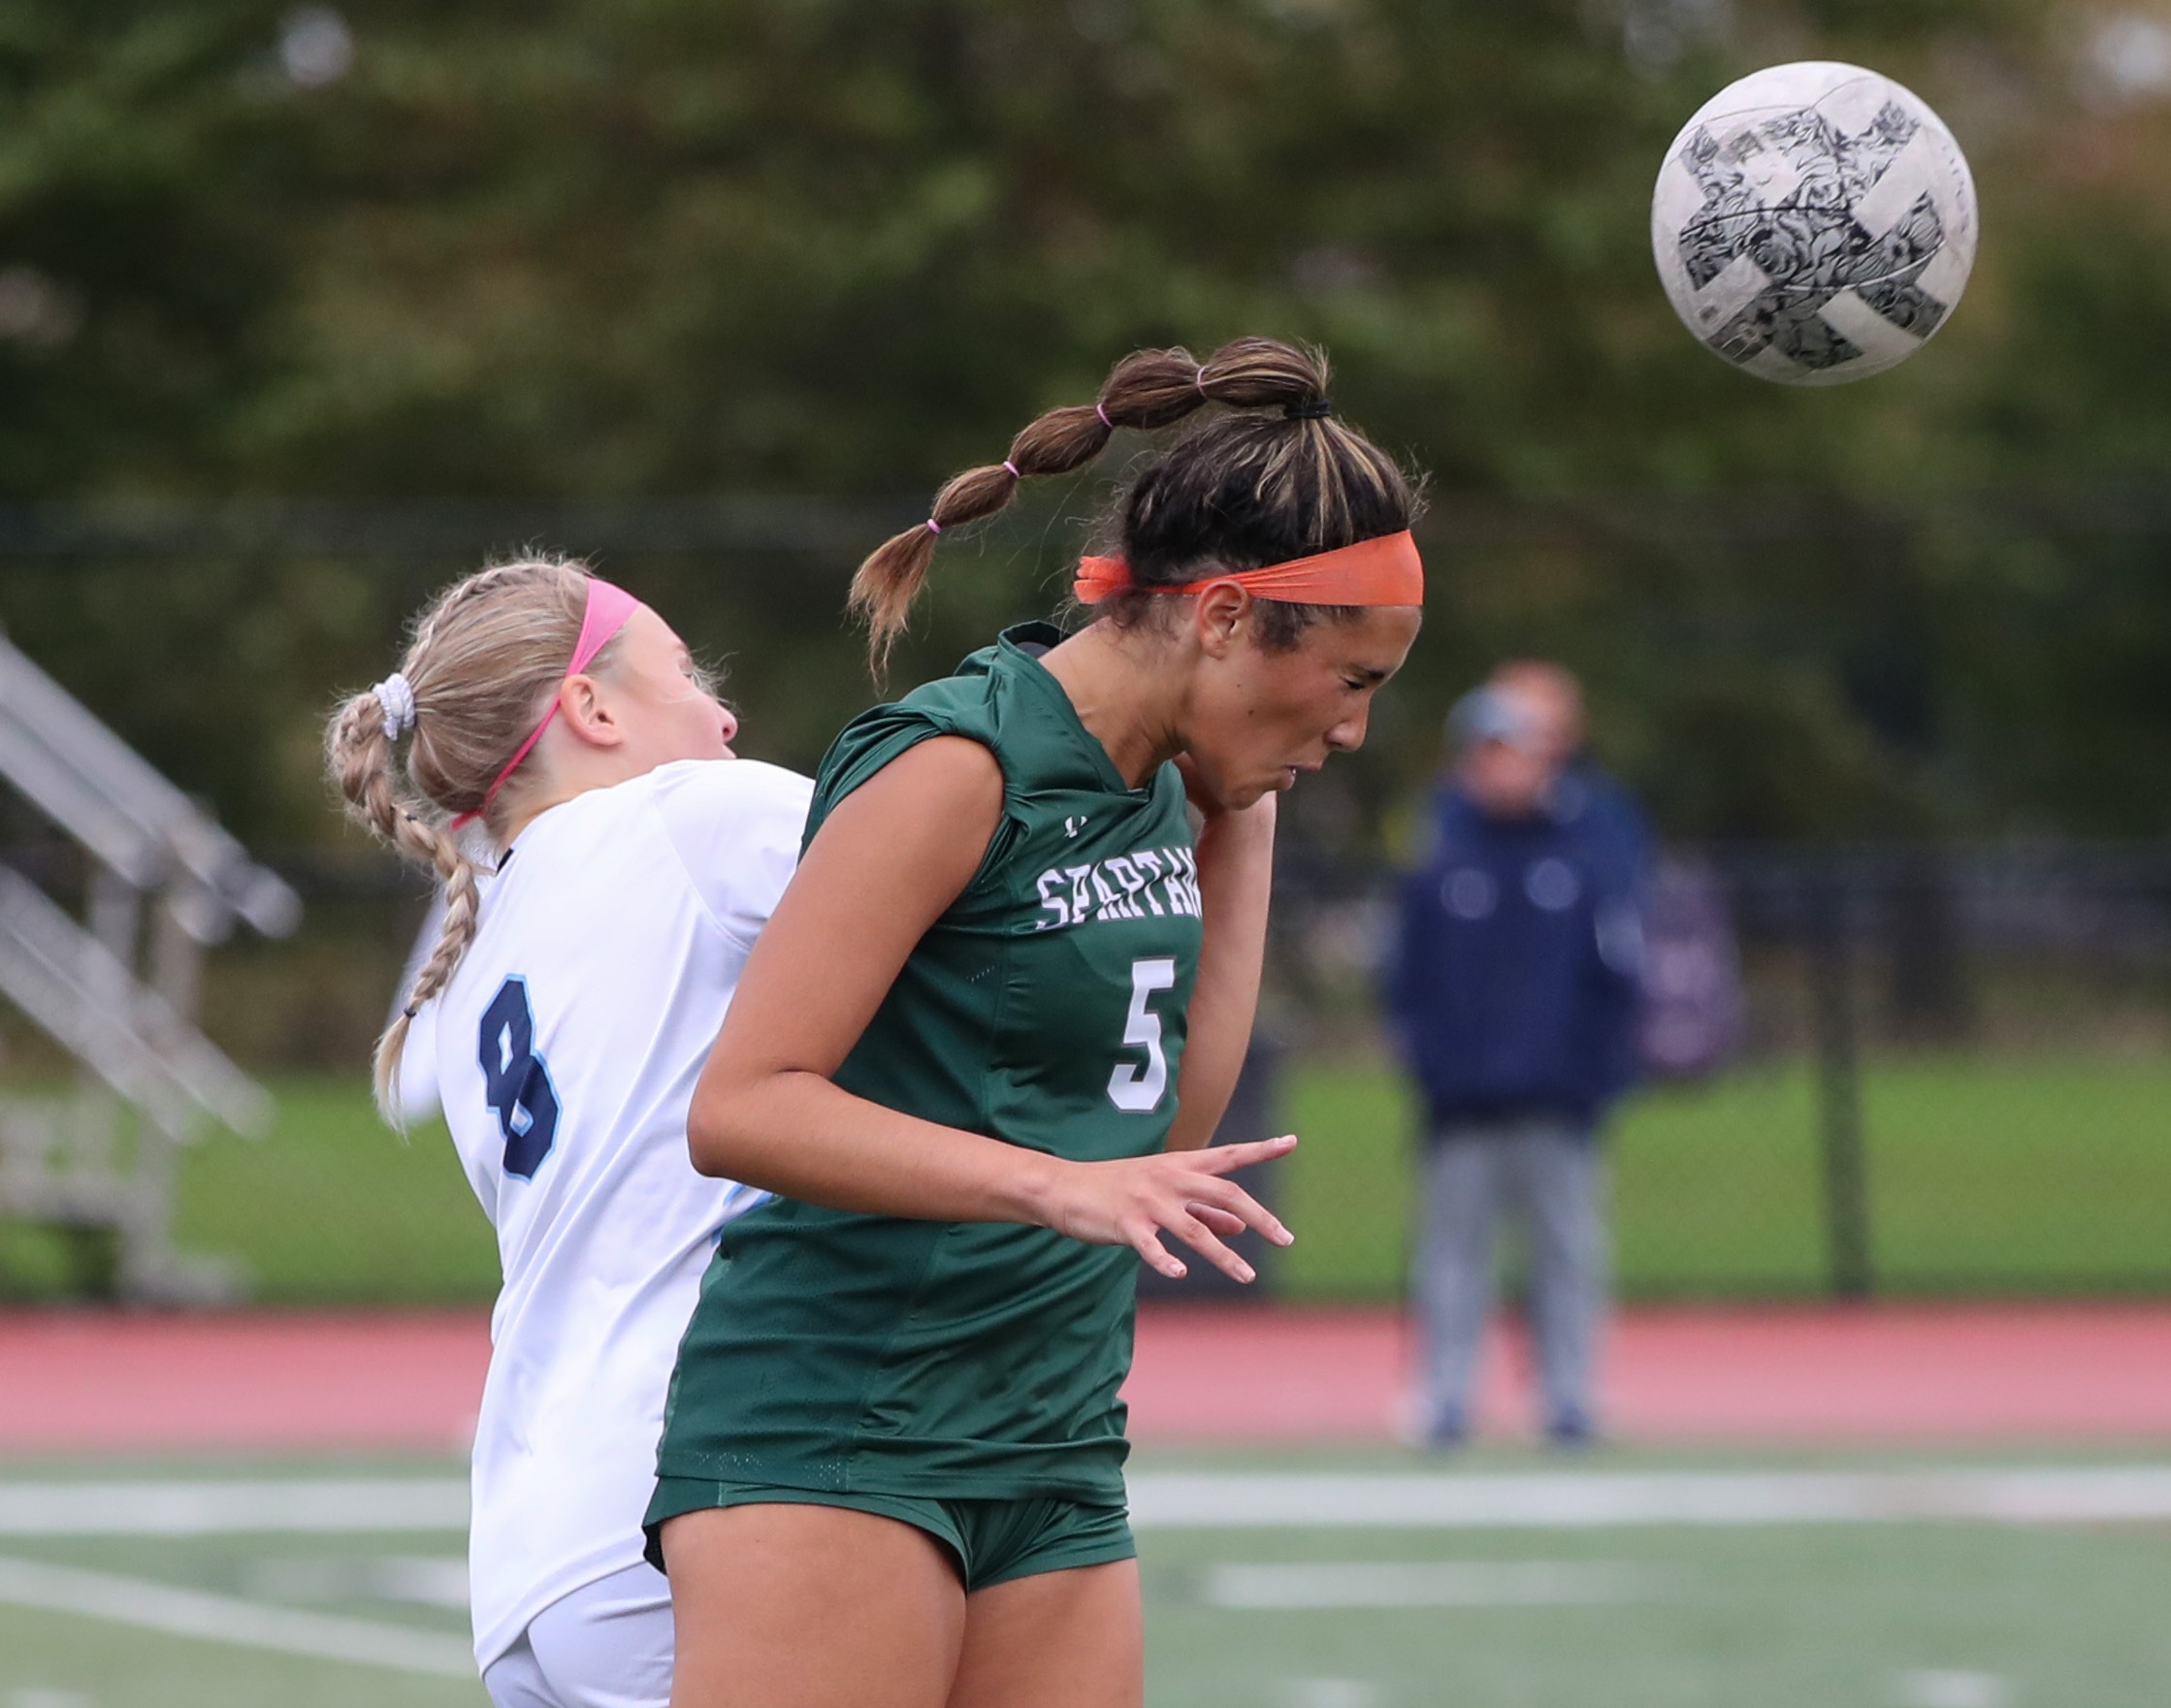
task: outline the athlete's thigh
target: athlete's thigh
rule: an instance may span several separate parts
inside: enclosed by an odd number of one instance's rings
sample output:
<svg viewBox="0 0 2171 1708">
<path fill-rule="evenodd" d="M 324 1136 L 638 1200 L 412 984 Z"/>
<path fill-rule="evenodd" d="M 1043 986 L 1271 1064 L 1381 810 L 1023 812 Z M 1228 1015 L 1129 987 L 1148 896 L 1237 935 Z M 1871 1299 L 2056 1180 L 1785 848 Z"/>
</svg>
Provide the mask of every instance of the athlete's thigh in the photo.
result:
<svg viewBox="0 0 2171 1708">
<path fill-rule="evenodd" d="M 760 1504 L 691 1512 L 667 1521 L 661 1532 L 673 1598 L 677 1661 L 671 1708 L 942 1708 L 956 1665 L 966 1613 L 963 1592 L 948 1552 L 927 1533 L 900 1521 L 822 1505 Z"/>
<path fill-rule="evenodd" d="M 1143 1642 L 1140 1581 L 1136 1560 L 1058 1570 L 1012 1580 L 974 1594 L 967 1603 L 963 1645 L 948 1708 L 1139 1708 L 1143 1701 Z"/>
</svg>

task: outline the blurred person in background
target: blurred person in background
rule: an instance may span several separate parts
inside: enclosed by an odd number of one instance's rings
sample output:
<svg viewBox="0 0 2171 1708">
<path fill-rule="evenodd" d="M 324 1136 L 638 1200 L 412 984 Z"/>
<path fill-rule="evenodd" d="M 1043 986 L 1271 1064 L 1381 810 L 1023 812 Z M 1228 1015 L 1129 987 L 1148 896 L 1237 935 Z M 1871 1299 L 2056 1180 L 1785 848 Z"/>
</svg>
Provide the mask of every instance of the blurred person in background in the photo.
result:
<svg viewBox="0 0 2171 1708">
<path fill-rule="evenodd" d="M 1557 665 L 1526 661 L 1505 664 L 1455 707 L 1448 722 L 1449 759 L 1431 810 L 1429 845 L 1403 886 L 1387 1003 L 1395 1040 L 1425 1096 L 1427 1117 L 1421 1228 L 1413 1279 L 1426 1337 L 1417 1429 L 1432 1446 L 1456 1445 L 1469 1431 L 1480 1345 L 1493 1299 L 1495 1222 L 1506 1209 L 1528 1230 L 1530 1315 L 1547 1438 L 1567 1446 L 1593 1438 L 1595 1355 L 1605 1309 L 1607 1261 L 1600 1127 L 1610 1105 L 1635 1080 L 1641 939 L 1638 907 L 1648 860 L 1645 823 L 1631 797 L 1584 760 L 1582 698 L 1573 677 Z"/>
</svg>

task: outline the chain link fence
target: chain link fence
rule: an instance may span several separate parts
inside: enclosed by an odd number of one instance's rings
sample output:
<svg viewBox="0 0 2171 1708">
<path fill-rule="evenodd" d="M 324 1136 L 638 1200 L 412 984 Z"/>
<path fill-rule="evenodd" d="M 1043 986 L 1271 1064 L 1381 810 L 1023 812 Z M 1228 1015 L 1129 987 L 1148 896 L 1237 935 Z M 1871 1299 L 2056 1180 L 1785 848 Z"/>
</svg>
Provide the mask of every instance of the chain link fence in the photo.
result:
<svg viewBox="0 0 2171 1708">
<path fill-rule="evenodd" d="M 2171 1293 L 2171 847 L 1676 848 L 1669 865 L 1721 899 L 1738 970 L 1738 1012 L 1723 1060 L 1695 1078 L 1653 1077 L 1609 1126 L 1619 1276 L 1625 1295 L 1645 1299 Z M 208 1139 L 180 1158 L 178 1239 L 184 1249 L 236 1262 L 253 1299 L 276 1304 L 462 1304 L 489 1298 L 496 1252 L 439 1127 L 395 1136 L 371 1112 L 363 1067 L 427 903 L 418 882 L 373 855 L 310 854 L 274 860 L 306 901 L 305 927 L 286 942 L 235 941 L 212 954 L 204 983 L 207 1031 L 274 1089 L 279 1112 L 268 1136 Z M 1269 1285 L 1285 1297 L 1373 1301 L 1400 1294 L 1418 1106 L 1381 1040 L 1374 996 L 1393 873 L 1312 859 L 1293 848 L 1284 859 L 1258 1049 L 1225 1137 L 1297 1130 L 1302 1149 L 1260 1186 L 1300 1233 L 1297 1247 L 1266 1259 Z M 16 1228 L 0 1241 L 0 1280 L 14 1296 L 55 1296 L 82 1285 L 68 1252 Z M 15 1074 L 62 1076 L 66 1064 L 17 1040 Z"/>
<path fill-rule="evenodd" d="M 2171 848 L 1692 849 L 1670 856 L 1722 900 L 1738 967 L 1738 1016 L 1722 1061 L 1692 1079 L 1654 1075 L 1609 1125 L 1620 1283 L 1640 1298 L 2171 1292 Z M 373 855 L 309 854 L 272 860 L 305 900 L 305 925 L 287 941 L 234 940 L 211 955 L 203 985 L 206 1033 L 273 1089 L 278 1112 L 268 1135 L 210 1137 L 180 1158 L 177 1238 L 185 1250 L 237 1261 L 246 1296 L 277 1304 L 473 1303 L 494 1291 L 495 1248 L 438 1127 L 394 1135 L 371 1112 L 364 1066 L 428 902 L 419 881 Z M 1417 1102 L 1381 1038 L 1375 993 L 1394 874 L 1307 859 L 1297 849 L 1283 862 L 1258 1050 L 1227 1138 L 1294 1129 L 1303 1147 L 1264 1187 L 1301 1236 L 1266 1265 L 1271 1286 L 1287 1297 L 1356 1300 L 1397 1296 L 1407 1243 L 1408 1171 L 1420 1128 Z M 15 1297 L 54 1297 L 83 1284 L 70 1252 L 17 1227 L 0 1234 L 0 1289 Z M 63 1082 L 66 1060 L 13 1027 L 7 1068 L 17 1080 Z"/>
<path fill-rule="evenodd" d="M 2171 1292 L 2171 847 L 2047 844 L 1831 848 L 1711 847 L 1671 850 L 1665 875 L 1720 907 L 1736 1008 L 1722 1059 L 1691 1078 L 1671 1074 L 1646 1028 L 1647 1080 L 1609 1123 L 1620 1283 L 1636 1298 Z M 1375 1298 L 1399 1289 L 1404 1234 L 1380 1202 L 1403 1203 L 1419 1110 L 1378 1033 L 1374 997 L 1391 917 L 1393 874 L 1377 867 L 1307 863 L 1292 859 L 1279 888 L 1272 1015 L 1295 1056 L 1280 1107 L 1306 1137 L 1288 1195 L 1293 1225 L 1310 1223 L 1324 1250 L 1292 1261 L 1299 1290 Z M 1659 942 L 1650 976 L 1663 983 L 1669 971 Z"/>
</svg>

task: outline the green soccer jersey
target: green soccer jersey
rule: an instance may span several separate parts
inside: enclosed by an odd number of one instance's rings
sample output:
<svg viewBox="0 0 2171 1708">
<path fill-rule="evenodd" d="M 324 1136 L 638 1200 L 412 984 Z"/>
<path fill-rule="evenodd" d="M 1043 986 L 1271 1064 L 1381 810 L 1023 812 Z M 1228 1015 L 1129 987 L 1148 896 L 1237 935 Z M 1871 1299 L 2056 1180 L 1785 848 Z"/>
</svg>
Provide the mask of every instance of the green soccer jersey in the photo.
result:
<svg viewBox="0 0 2171 1708">
<path fill-rule="evenodd" d="M 834 1079 L 854 1094 L 920 1117 L 1079 1162 L 1133 1157 L 1160 1149 L 1170 1126 L 1201 937 L 1201 900 L 1183 786 L 1173 764 L 1133 790 L 1036 657 L 1061 636 L 1034 624 L 1012 630 L 951 676 L 861 716 L 841 734 L 820 767 L 808 837 L 844 797 L 918 742 L 946 734 L 978 740 L 993 751 L 1004 775 L 1003 816 L 977 875 L 913 951 L 877 1014 Z M 1136 1254 L 1017 1224 L 939 1223 L 847 1212 L 778 1198 L 726 1227 L 681 1349 L 659 1459 L 660 1474 L 827 1491 L 959 1498 L 1121 1500 L 1124 1409 L 1117 1394 L 1130 1363 Z"/>
</svg>

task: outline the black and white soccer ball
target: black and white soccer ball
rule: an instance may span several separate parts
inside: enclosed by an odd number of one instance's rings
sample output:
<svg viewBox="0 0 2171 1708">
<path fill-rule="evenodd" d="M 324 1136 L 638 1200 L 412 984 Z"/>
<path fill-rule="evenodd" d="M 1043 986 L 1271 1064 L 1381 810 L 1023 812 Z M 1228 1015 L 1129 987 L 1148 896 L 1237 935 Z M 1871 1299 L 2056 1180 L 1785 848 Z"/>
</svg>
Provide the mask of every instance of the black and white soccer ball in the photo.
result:
<svg viewBox="0 0 2171 1708">
<path fill-rule="evenodd" d="M 1904 360 L 1939 330 L 1958 304 L 1973 265 L 1979 211 L 1968 163 L 1934 111 L 1907 88 L 1870 70 L 1834 62 L 1798 62 L 1762 70 L 1728 86 L 1694 114 L 1668 151 L 1653 194 L 1652 234 L 1655 258 L 1668 296 L 1683 322 L 1709 349 L 1752 374 L 1790 385 L 1831 385 L 1881 372 Z"/>
</svg>

